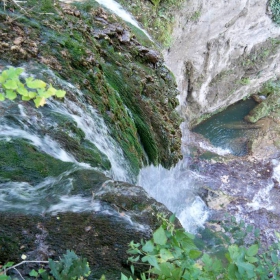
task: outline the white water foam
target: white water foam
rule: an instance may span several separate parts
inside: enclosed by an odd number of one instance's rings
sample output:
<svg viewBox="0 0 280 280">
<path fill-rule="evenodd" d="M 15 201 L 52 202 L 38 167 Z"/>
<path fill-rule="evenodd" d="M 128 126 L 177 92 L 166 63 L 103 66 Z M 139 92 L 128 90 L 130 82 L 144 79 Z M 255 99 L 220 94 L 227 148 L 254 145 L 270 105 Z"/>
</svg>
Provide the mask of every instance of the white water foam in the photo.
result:
<svg viewBox="0 0 280 280">
<path fill-rule="evenodd" d="M 60 160 L 64 162 L 71 162 L 75 163 L 79 165 L 80 164 L 85 167 L 89 167 L 91 166 L 85 163 L 80 163 L 76 161 L 74 157 L 61 148 L 59 144 L 48 136 L 45 136 L 41 138 L 37 135 L 33 134 L 29 131 L 28 132 L 24 130 L 11 127 L 10 127 L 6 125 L 0 125 L 0 139 L 3 139 L 7 141 L 12 141 L 12 139 L 16 139 L 19 138 L 28 140 L 32 143 L 31 144 L 37 147 L 44 152 L 51 156 Z"/>
<path fill-rule="evenodd" d="M 162 203 L 179 218 L 182 225 L 188 232 L 195 233 L 198 227 L 202 226 L 209 216 L 209 212 L 207 211 L 207 207 L 202 199 L 196 195 L 191 182 L 190 175 L 183 161 L 180 161 L 177 165 L 169 170 L 166 169 L 161 166 L 150 166 L 143 168 L 140 172 L 138 179 L 138 184 L 144 188 L 148 193 L 150 195 L 158 201 Z"/>
<path fill-rule="evenodd" d="M 206 150 L 217 154 L 222 156 L 224 155 L 231 154 L 231 151 L 229 149 L 225 149 L 218 147 L 211 146 L 206 144 L 202 142 L 199 142 L 199 145 L 201 148 Z"/>
<path fill-rule="evenodd" d="M 266 186 L 258 191 L 255 195 L 252 201 L 252 202 L 246 204 L 249 206 L 254 210 L 258 210 L 259 209 L 264 208 L 270 211 L 274 210 L 275 207 L 271 204 L 270 193 L 270 192 L 274 186 L 274 182 L 272 182 Z M 272 178 L 276 180 L 278 182 L 280 182 L 280 165 L 279 161 L 275 160 L 272 161 L 272 162 L 274 166 Z"/>
<path fill-rule="evenodd" d="M 56 80 L 57 83 L 65 88 L 67 88 L 76 93 L 76 97 L 78 101 L 73 102 L 65 96 L 63 103 L 50 98 L 47 103 L 54 111 L 70 118 L 74 120 L 77 125 L 85 134 L 85 138 L 95 145 L 99 150 L 107 156 L 111 164 L 111 169 L 109 172 L 105 172 L 105 175 L 110 177 L 115 180 L 123 181 L 131 183 L 135 181 L 134 175 L 133 175 L 129 164 L 125 158 L 122 150 L 117 143 L 112 137 L 103 119 L 89 103 L 84 100 L 83 93 L 79 90 L 69 83 L 62 80 L 55 76 L 51 70 L 47 70 L 46 73 Z"/>
<path fill-rule="evenodd" d="M 264 208 L 270 211 L 274 209 L 275 208 L 271 205 L 270 196 L 270 192 L 274 185 L 272 182 L 271 184 L 269 184 L 263 188 L 262 188 L 254 195 L 253 200 L 249 203 L 247 203 L 248 206 L 252 208 L 252 210 L 257 210 L 263 208 Z"/>
<path fill-rule="evenodd" d="M 94 0 L 98 3 L 111 11 L 121 18 L 125 21 L 133 25 L 143 32 L 152 42 L 152 39 L 146 30 L 142 29 L 139 24 L 132 15 L 125 10 L 120 4 L 113 0 Z M 62 2 L 66 3 L 81 2 L 86 1 L 84 0 L 59 0 Z"/>
</svg>

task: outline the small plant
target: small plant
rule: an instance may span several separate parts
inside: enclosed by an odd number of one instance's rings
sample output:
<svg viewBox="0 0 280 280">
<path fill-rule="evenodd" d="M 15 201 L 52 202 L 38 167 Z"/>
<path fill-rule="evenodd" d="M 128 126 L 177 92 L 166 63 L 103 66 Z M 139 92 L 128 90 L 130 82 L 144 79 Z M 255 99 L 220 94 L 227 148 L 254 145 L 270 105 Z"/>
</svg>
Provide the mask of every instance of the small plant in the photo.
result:
<svg viewBox="0 0 280 280">
<path fill-rule="evenodd" d="M 52 85 L 47 85 L 44 81 L 37 79 L 32 78 L 34 77 L 28 77 L 22 82 L 24 79 L 20 79 L 20 75 L 24 72 L 22 68 L 17 68 L 11 67 L 6 70 L 2 71 L 0 77 L 0 101 L 4 101 L 6 99 L 12 100 L 16 99 L 20 94 L 22 100 L 26 101 L 33 100 L 37 108 L 44 105 L 46 103 L 46 99 L 52 96 L 55 96 L 59 98 L 63 98 L 66 93 L 64 90 L 59 90 L 55 89 Z"/>
<path fill-rule="evenodd" d="M 28 263 L 43 263 L 48 264 L 50 269 L 41 268 L 37 270 L 33 269 L 30 271 L 29 276 L 33 279 L 37 279 L 39 278 L 45 280 L 80 280 L 84 279 L 90 275 L 90 271 L 88 263 L 86 259 L 78 257 L 73 251 L 67 250 L 66 254 L 64 254 L 60 261 L 53 261 L 51 258 L 47 261 L 23 261 L 19 264 L 15 264 L 11 262 L 9 262 L 0 268 L 0 280 L 12 280 L 12 278 L 6 274 L 8 271 L 13 269 L 20 275 L 21 279 L 24 279 L 20 273 L 17 268 L 21 265 Z"/>
<path fill-rule="evenodd" d="M 202 11 L 198 10 L 194 12 L 190 18 L 191 21 L 196 21 L 200 18 L 201 14 L 201 12 Z"/>
<path fill-rule="evenodd" d="M 246 85 L 250 84 L 251 80 L 250 82 L 250 78 L 242 78 L 238 83 L 242 85 Z"/>
<path fill-rule="evenodd" d="M 174 217 L 168 220 L 164 217 L 160 216 L 163 224 L 153 233 L 153 237 L 148 241 L 137 243 L 131 242 L 129 252 L 133 256 L 129 258 L 130 262 L 136 264 L 140 263 L 148 265 L 147 272 L 141 275 L 141 280 L 162 279 L 179 280 L 183 279 L 202 280 L 226 279 L 230 280 L 243 279 L 279 279 L 280 267 L 279 269 L 280 262 L 278 257 L 279 243 L 273 245 L 267 249 L 261 248 L 258 229 L 254 231 L 252 226 L 246 226 L 244 222 L 238 224 L 234 219 L 228 224 L 226 223 L 222 225 L 226 231 L 222 232 L 216 233 L 216 238 L 218 238 L 219 250 L 224 255 L 218 254 L 214 255 L 218 248 L 207 249 L 205 245 L 202 251 L 195 245 L 194 236 L 181 229 L 176 229 L 173 223 Z M 132 264 L 132 273 L 134 273 L 134 267 Z M 261 251 L 265 253 L 258 253 Z"/>
</svg>

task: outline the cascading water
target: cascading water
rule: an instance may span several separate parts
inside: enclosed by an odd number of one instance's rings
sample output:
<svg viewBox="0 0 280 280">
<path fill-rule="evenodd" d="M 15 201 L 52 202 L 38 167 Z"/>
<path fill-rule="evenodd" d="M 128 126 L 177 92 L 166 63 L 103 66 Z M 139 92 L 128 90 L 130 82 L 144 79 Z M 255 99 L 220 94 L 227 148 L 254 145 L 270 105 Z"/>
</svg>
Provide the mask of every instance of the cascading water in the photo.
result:
<svg viewBox="0 0 280 280">
<path fill-rule="evenodd" d="M 73 182 L 72 174 L 78 170 L 92 169 L 103 173 L 108 177 L 117 180 L 128 182 L 133 182 L 135 179 L 128 163 L 125 158 L 121 149 L 110 135 L 109 131 L 105 124 L 103 119 L 99 116 L 93 107 L 85 102 L 83 95 L 77 88 L 55 76 L 50 70 L 37 69 L 25 64 L 26 69 L 46 74 L 51 79 L 62 88 L 63 88 L 73 95 L 65 98 L 64 102 L 60 102 L 52 99 L 48 100 L 47 105 L 40 110 L 26 104 L 14 104 L 8 101 L 1 103 L 0 128 L 0 141 L 7 142 L 19 141 L 24 140 L 30 145 L 53 158 L 69 164 L 68 170 L 56 176 L 45 178 L 39 182 L 33 183 L 8 181 L 0 178 L 0 192 L 1 210 L 20 210 L 24 212 L 40 213 L 48 211 L 54 212 L 58 211 L 85 211 L 89 209 L 95 210 L 100 208 L 98 202 L 76 195 L 69 195 L 73 187 Z M 91 167 L 88 163 L 80 162 L 76 159 L 74 155 L 64 149 L 58 141 L 52 137 L 51 131 L 61 126 L 59 122 L 61 117 L 74 123 L 85 135 L 85 139 L 96 146 L 109 160 L 111 164 L 111 168 L 108 172 L 97 167 Z M 70 98 L 75 99 L 75 102 L 70 100 Z"/>
<path fill-rule="evenodd" d="M 0 199 L 3 211 L 9 211 L 18 210 L 24 212 L 40 213 L 49 212 L 56 213 L 70 210 L 75 212 L 91 210 L 98 211 L 104 210 L 97 200 L 86 198 L 80 195 L 71 194 L 74 184 L 73 174 L 80 170 L 95 170 L 102 173 L 110 179 L 134 183 L 136 180 L 128 163 L 125 158 L 121 149 L 111 136 L 109 131 L 103 119 L 99 116 L 94 108 L 86 102 L 82 92 L 70 84 L 57 77 L 52 71 L 25 64 L 25 68 L 28 73 L 36 72 L 55 83 L 59 87 L 71 92 L 71 96 L 67 95 L 63 102 L 52 99 L 48 100 L 47 105 L 39 110 L 25 103 L 15 105 L 8 101 L 1 104 L 3 112 L 0 117 L 0 141 L 11 142 L 19 140 L 23 140 L 36 149 L 60 161 L 68 164 L 66 170 L 56 176 L 49 176 L 32 183 L 24 181 L 14 182 L 0 179 Z M 192 231 L 198 226 L 203 224 L 208 215 L 205 204 L 195 192 L 190 181 L 190 173 L 187 171 L 184 160 L 170 170 L 159 167 L 150 166 L 142 169 L 139 176 L 138 183 L 153 197 L 167 206 L 171 211 L 175 212 L 187 230 Z M 70 152 L 52 135 L 51 131 L 58 128 L 74 137 L 72 131 L 66 128 L 61 128 L 60 119 L 67 120 L 80 130 L 85 135 L 85 139 L 99 149 L 109 160 L 111 167 L 109 171 L 98 167 L 92 167 L 87 163 L 78 160 L 76 156 Z M 122 10 L 118 4 L 111 5 L 113 1 L 102 1 L 103 5 L 108 6 L 126 20 L 139 27 L 129 14 Z"/>
<path fill-rule="evenodd" d="M 148 193 L 158 201 L 162 203 L 177 216 L 183 226 L 188 232 L 195 233 L 198 228 L 203 226 L 209 215 L 209 212 L 205 203 L 197 193 L 194 177 L 196 174 L 192 173 L 187 167 L 187 163 L 188 151 L 187 147 L 188 139 L 188 134 L 187 125 L 183 124 L 181 128 L 183 136 L 182 141 L 182 151 L 184 155 L 184 159 L 178 162 L 176 166 L 172 167 L 170 170 L 166 169 L 161 166 L 149 166 L 141 169 L 138 179 L 138 184 L 144 188 Z"/>
</svg>

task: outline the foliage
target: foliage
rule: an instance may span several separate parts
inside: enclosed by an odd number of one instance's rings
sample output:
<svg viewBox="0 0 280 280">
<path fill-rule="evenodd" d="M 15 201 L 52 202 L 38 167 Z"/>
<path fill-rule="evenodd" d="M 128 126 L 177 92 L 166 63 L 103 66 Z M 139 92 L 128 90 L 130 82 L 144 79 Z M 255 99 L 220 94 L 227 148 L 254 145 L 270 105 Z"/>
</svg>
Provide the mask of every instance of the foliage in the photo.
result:
<svg viewBox="0 0 280 280">
<path fill-rule="evenodd" d="M 81 280 L 90 275 L 90 271 L 89 266 L 86 259 L 78 257 L 73 251 L 67 250 L 66 254 L 64 254 L 60 261 L 54 261 L 51 259 L 48 260 L 49 268 L 51 269 L 47 270 L 44 268 L 39 268 L 38 270 L 32 269 L 28 275 L 33 279 L 37 279 L 39 278 L 45 280 Z M 13 265 L 15 263 L 9 262 L 0 268 L 0 280 L 12 280 L 12 277 L 7 275 L 7 271 L 14 269 L 19 273 L 16 267 L 23 264 L 28 263 L 36 263 L 36 261 L 24 261 L 19 264 Z M 21 276 L 22 280 L 24 278 Z"/>
<path fill-rule="evenodd" d="M 59 90 L 55 89 L 52 85 L 47 85 L 44 81 L 37 79 L 32 78 L 34 77 L 25 77 L 24 79 L 20 79 L 20 75 L 23 73 L 23 69 L 19 68 L 9 67 L 9 68 L 1 72 L 0 79 L 0 101 L 4 101 L 6 99 L 12 100 L 16 99 L 19 94 L 21 96 L 22 100 L 26 101 L 33 100 L 36 107 L 44 106 L 46 99 L 52 96 L 55 96 L 59 98 L 63 98 L 66 93 L 64 90 Z M 22 80 L 26 80 L 23 83 Z"/>
<path fill-rule="evenodd" d="M 130 241 L 128 253 L 132 256 L 128 259 L 131 264 L 131 269 L 132 275 L 137 274 L 134 265 L 147 265 L 147 271 L 140 275 L 141 280 L 161 279 L 172 280 L 186 279 L 199 280 L 207 280 L 222 279 L 226 280 L 269 279 L 280 279 L 280 262 L 278 254 L 280 247 L 279 243 L 272 244 L 269 248 L 263 248 L 260 241 L 260 232 L 251 225 L 247 225 L 242 221 L 238 223 L 234 218 L 227 220 L 221 224 L 222 230 L 214 233 L 210 246 L 185 231 L 181 228 L 176 228 L 174 224 L 175 216 L 172 216 L 168 219 L 160 214 L 158 216 L 162 223 L 153 233 L 151 239 L 146 241 L 142 240 L 138 243 Z M 38 270 L 32 269 L 29 274 L 30 279 L 57 280 L 81 280 L 90 275 L 90 270 L 86 259 L 80 258 L 72 251 L 68 251 L 59 261 L 48 260 L 48 267 L 42 267 Z M 0 268 L 0 280 L 12 280 L 11 276 L 6 275 L 8 271 L 14 269 L 18 273 L 17 267 L 25 263 L 42 263 L 37 261 L 24 261 L 15 265 L 11 261 Z M 131 280 L 136 279 L 131 276 L 128 277 L 121 273 L 120 280 Z M 104 274 L 100 280 L 106 280 Z M 276 233 L 277 238 L 280 239 L 280 234 Z"/>
<path fill-rule="evenodd" d="M 134 264 L 142 263 L 146 264 L 150 267 L 147 272 L 141 275 L 141 280 L 158 279 L 170 279 L 168 280 L 191 279 L 207 280 L 212 279 L 266 279 L 268 278 L 279 279 L 280 267 L 280 262 L 278 256 L 279 244 L 274 244 L 265 251 L 261 246 L 258 230 L 253 233 L 253 226 L 247 226 L 243 223 L 238 224 L 235 220 L 231 220 L 229 229 L 227 224 L 223 225 L 228 230 L 225 234 L 221 231 L 215 235 L 219 240 L 218 250 L 221 254 L 217 254 L 217 248 L 213 247 L 207 251 L 207 246 L 203 246 L 203 250 L 199 249 L 195 243 L 195 237 L 186 232 L 182 229 L 176 229 L 173 223 L 174 217 L 168 220 L 162 216 L 162 225 L 154 232 L 152 238 L 149 240 L 138 243 L 131 242 L 129 252 L 132 256 L 128 260 Z M 134 272 L 134 266 L 132 266 L 132 272 Z M 129 279 L 125 277 L 123 280 Z"/>
<path fill-rule="evenodd" d="M 278 0 L 270 0 L 269 4 L 272 12 L 272 18 L 275 23 L 280 24 L 280 1 Z"/>
<path fill-rule="evenodd" d="M 170 46 L 172 42 L 172 38 L 171 36 L 174 24 L 174 15 L 176 10 L 181 6 L 184 1 L 182 0 L 152 0 L 148 1 L 134 0 L 120 0 L 120 3 L 128 9 L 135 17 L 138 21 L 142 23 L 144 27 L 156 40 L 166 48 Z"/>
</svg>

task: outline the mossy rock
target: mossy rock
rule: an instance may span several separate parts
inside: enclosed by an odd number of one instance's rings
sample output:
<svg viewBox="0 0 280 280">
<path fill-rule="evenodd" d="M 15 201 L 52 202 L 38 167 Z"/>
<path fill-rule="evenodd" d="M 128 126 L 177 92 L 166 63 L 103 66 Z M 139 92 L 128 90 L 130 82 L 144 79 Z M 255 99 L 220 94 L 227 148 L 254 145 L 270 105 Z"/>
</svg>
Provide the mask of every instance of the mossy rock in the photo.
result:
<svg viewBox="0 0 280 280">
<path fill-rule="evenodd" d="M 14 139 L 10 141 L 0 140 L 0 179 L 8 179 L 12 181 L 27 182 L 33 184 L 35 184 L 41 181 L 45 178 L 49 176 L 57 176 L 73 167 L 73 163 L 68 162 L 64 162 L 54 158 L 46 154 L 39 150 L 35 147 L 24 140 Z"/>
<path fill-rule="evenodd" d="M 136 32 L 135 28 L 129 28 L 119 19 L 114 15 L 107 14 L 96 2 L 88 2 L 72 5 L 57 2 L 55 6 L 50 7 L 51 1 L 43 1 L 34 5 L 34 1 L 25 2 L 26 9 L 33 7 L 27 17 L 9 0 L 6 10 L 1 12 L 0 21 L 1 27 L 0 38 L 7 43 L 0 45 L 0 54 L 4 54 L 7 63 L 17 66 L 26 61 L 32 61 L 45 65 L 65 80 L 78 87 L 83 93 L 88 101 L 103 117 L 111 131 L 113 138 L 118 142 L 130 164 L 134 174 L 137 175 L 140 168 L 145 164 L 163 164 L 166 168 L 174 165 L 180 157 L 181 132 L 179 127 L 181 120 L 175 110 L 178 103 L 176 96 L 178 95 L 174 77 L 164 65 L 160 55 L 154 60 L 148 55 L 158 53 L 152 49 L 158 48 L 151 42 L 147 43 L 147 38 L 140 32 Z M 20 36 L 24 39 L 17 48 L 12 48 L 14 39 Z M 52 10 L 52 15 L 44 16 L 40 14 L 42 10 Z M 107 169 L 106 159 L 102 160 L 101 165 Z M 6 16 L 12 17 L 13 21 L 7 21 Z M 127 38 L 125 42 L 122 37 L 128 34 Z M 142 47 L 141 42 L 147 45 Z"/>
</svg>

